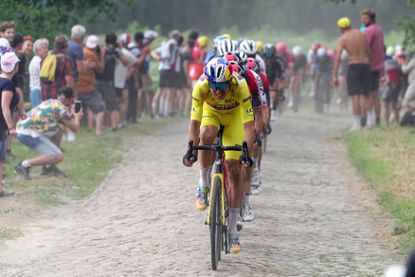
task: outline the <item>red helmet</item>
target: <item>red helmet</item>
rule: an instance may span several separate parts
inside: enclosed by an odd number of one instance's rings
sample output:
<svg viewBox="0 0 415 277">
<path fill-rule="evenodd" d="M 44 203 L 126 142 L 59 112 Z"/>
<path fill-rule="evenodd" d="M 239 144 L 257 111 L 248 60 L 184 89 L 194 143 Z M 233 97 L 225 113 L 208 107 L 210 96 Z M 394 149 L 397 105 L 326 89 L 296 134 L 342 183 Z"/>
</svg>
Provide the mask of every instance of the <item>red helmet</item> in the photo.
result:
<svg viewBox="0 0 415 277">
<path fill-rule="evenodd" d="M 317 52 L 317 51 L 321 46 L 321 44 L 319 43 L 313 43 L 311 47 L 311 48 L 313 52 Z"/>
<path fill-rule="evenodd" d="M 336 52 L 334 50 L 330 49 L 327 50 L 327 55 L 333 59 L 335 58 L 336 54 Z"/>
<path fill-rule="evenodd" d="M 240 73 L 241 70 L 240 69 L 239 64 L 235 61 L 229 61 L 229 70 L 230 68 L 231 72 L 235 72 Z"/>
<path fill-rule="evenodd" d="M 287 46 L 285 42 L 280 42 L 278 43 L 277 43 L 276 47 L 276 51 L 281 54 L 286 53 L 287 51 Z"/>
</svg>

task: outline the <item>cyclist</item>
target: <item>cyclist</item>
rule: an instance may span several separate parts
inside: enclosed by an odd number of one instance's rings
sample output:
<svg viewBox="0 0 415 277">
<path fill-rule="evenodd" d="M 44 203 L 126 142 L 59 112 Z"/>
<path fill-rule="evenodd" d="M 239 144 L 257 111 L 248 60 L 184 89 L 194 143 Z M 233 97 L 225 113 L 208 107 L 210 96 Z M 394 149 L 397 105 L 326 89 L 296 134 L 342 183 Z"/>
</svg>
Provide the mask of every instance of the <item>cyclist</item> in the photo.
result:
<svg viewBox="0 0 415 277">
<path fill-rule="evenodd" d="M 225 40 L 220 41 L 217 48 L 217 55 L 219 56 L 223 56 L 228 53 L 235 53 L 233 52 L 237 51 L 237 45 L 235 42 L 235 41 L 228 39 L 223 39 Z"/>
<path fill-rule="evenodd" d="M 284 86 L 285 87 L 283 75 L 286 69 L 286 65 L 283 59 L 277 55 L 275 47 L 269 43 L 264 45 L 264 49 L 263 53 L 266 65 L 266 75 L 268 79 L 269 83 L 271 96 L 272 100 L 267 104 L 270 104 L 272 109 L 271 114 L 271 120 L 274 120 L 276 116 L 276 111 L 279 99 L 283 99 Z"/>
<path fill-rule="evenodd" d="M 289 89 L 290 95 L 290 103 L 293 103 L 294 112 L 297 112 L 298 110 L 301 99 L 301 86 L 305 76 L 305 72 L 307 65 L 307 61 L 306 57 L 303 52 L 302 46 L 295 46 L 292 50 L 292 55 L 293 53 L 292 60 L 293 58 L 292 76 Z"/>
<path fill-rule="evenodd" d="M 211 60 L 215 57 L 217 57 L 218 56 L 217 51 L 218 46 L 221 41 L 225 39 L 227 39 L 227 37 L 223 35 L 218 35 L 213 41 L 213 43 L 214 49 L 213 49 L 207 53 L 204 61 L 205 65 Z"/>
<path fill-rule="evenodd" d="M 255 135 L 252 108 L 249 91 L 246 82 L 241 76 L 231 73 L 228 62 L 222 58 L 215 58 L 206 65 L 205 73 L 196 84 L 192 93 L 192 104 L 188 135 L 189 141 L 193 141 L 195 145 L 199 145 L 199 137 L 201 145 L 211 145 L 217 136 L 220 125 L 224 126 L 223 141 L 224 146 L 229 145 L 241 144 L 245 137 L 248 147 L 252 147 Z M 229 213 L 229 232 L 230 252 L 234 254 L 240 252 L 240 243 L 237 228 L 237 219 L 240 214 L 241 202 L 243 193 L 241 165 L 239 161 L 240 152 L 226 152 L 226 163 L 229 175 L 229 193 L 228 197 Z M 205 210 L 207 206 L 207 196 L 214 157 L 208 151 L 200 151 L 200 179 L 197 191 L 196 206 L 198 210 Z M 191 167 L 196 160 L 196 155 L 189 157 L 185 155 L 183 161 L 186 166 Z M 248 161 L 241 159 L 242 164 L 248 168 Z"/>
<path fill-rule="evenodd" d="M 255 41 L 251 40 L 242 40 L 239 46 L 239 49 L 247 55 L 248 57 L 253 58 L 258 62 L 261 72 L 266 72 L 266 67 L 265 63 L 263 59 L 258 53 L 258 47 Z"/>
</svg>

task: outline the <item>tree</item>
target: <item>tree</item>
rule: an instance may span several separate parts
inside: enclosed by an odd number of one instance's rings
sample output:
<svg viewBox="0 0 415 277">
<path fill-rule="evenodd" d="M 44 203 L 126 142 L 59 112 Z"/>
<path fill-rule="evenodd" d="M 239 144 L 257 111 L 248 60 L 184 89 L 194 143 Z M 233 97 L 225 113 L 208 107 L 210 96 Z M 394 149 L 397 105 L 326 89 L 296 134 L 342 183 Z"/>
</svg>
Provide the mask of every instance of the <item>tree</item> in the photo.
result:
<svg viewBox="0 0 415 277">
<path fill-rule="evenodd" d="M 0 0 L 0 18 L 3 20 L 12 20 L 16 22 L 17 26 L 17 31 L 23 34 L 29 34 L 35 37 L 43 37 L 52 38 L 59 33 L 66 33 L 69 27 L 73 24 L 79 23 L 79 21 L 86 22 L 95 22 L 107 19 L 114 20 L 117 14 L 119 6 L 115 1 L 109 0 L 73 0 L 69 1 L 65 0 Z M 131 5 L 131 0 L 122 0 L 121 2 Z"/>
</svg>

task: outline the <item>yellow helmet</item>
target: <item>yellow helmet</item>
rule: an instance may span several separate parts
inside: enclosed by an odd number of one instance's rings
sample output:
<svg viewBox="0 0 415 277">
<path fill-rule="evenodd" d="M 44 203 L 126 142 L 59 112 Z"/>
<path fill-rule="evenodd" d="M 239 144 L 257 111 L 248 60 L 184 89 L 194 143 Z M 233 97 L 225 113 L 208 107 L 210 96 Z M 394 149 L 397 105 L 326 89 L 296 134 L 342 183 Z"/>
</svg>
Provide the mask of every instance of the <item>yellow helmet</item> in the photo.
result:
<svg viewBox="0 0 415 277">
<path fill-rule="evenodd" d="M 199 38 L 198 36 L 197 42 L 200 47 L 202 47 L 202 48 L 207 46 L 209 41 L 209 40 L 207 36 L 200 36 Z"/>
<path fill-rule="evenodd" d="M 226 39 L 232 40 L 232 36 L 230 34 L 226 33 L 222 34 L 222 36 L 226 37 Z"/>
<path fill-rule="evenodd" d="M 263 51 L 263 45 L 264 47 L 263 41 L 256 41 L 257 46 L 258 50 L 256 50 L 260 53 L 264 52 Z"/>
<path fill-rule="evenodd" d="M 340 18 L 337 22 L 338 27 L 341 29 L 345 29 L 350 27 L 351 25 L 350 19 L 346 17 L 342 17 L 344 18 Z"/>
</svg>

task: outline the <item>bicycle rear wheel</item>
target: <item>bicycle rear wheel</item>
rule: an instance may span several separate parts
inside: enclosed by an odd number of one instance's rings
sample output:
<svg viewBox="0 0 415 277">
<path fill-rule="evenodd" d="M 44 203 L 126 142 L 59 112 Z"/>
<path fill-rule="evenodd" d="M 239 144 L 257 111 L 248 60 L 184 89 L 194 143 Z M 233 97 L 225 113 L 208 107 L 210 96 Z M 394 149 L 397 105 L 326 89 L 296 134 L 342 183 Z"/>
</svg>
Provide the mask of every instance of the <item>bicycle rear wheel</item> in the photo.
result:
<svg viewBox="0 0 415 277">
<path fill-rule="evenodd" d="M 212 201 L 210 209 L 210 231 L 211 253 L 211 260 L 212 270 L 216 270 L 218 263 L 220 259 L 220 254 L 222 246 L 222 220 L 221 209 L 222 211 L 221 202 L 221 194 L 220 196 L 221 188 L 221 178 L 215 178 L 214 183 L 212 194 Z"/>
</svg>

